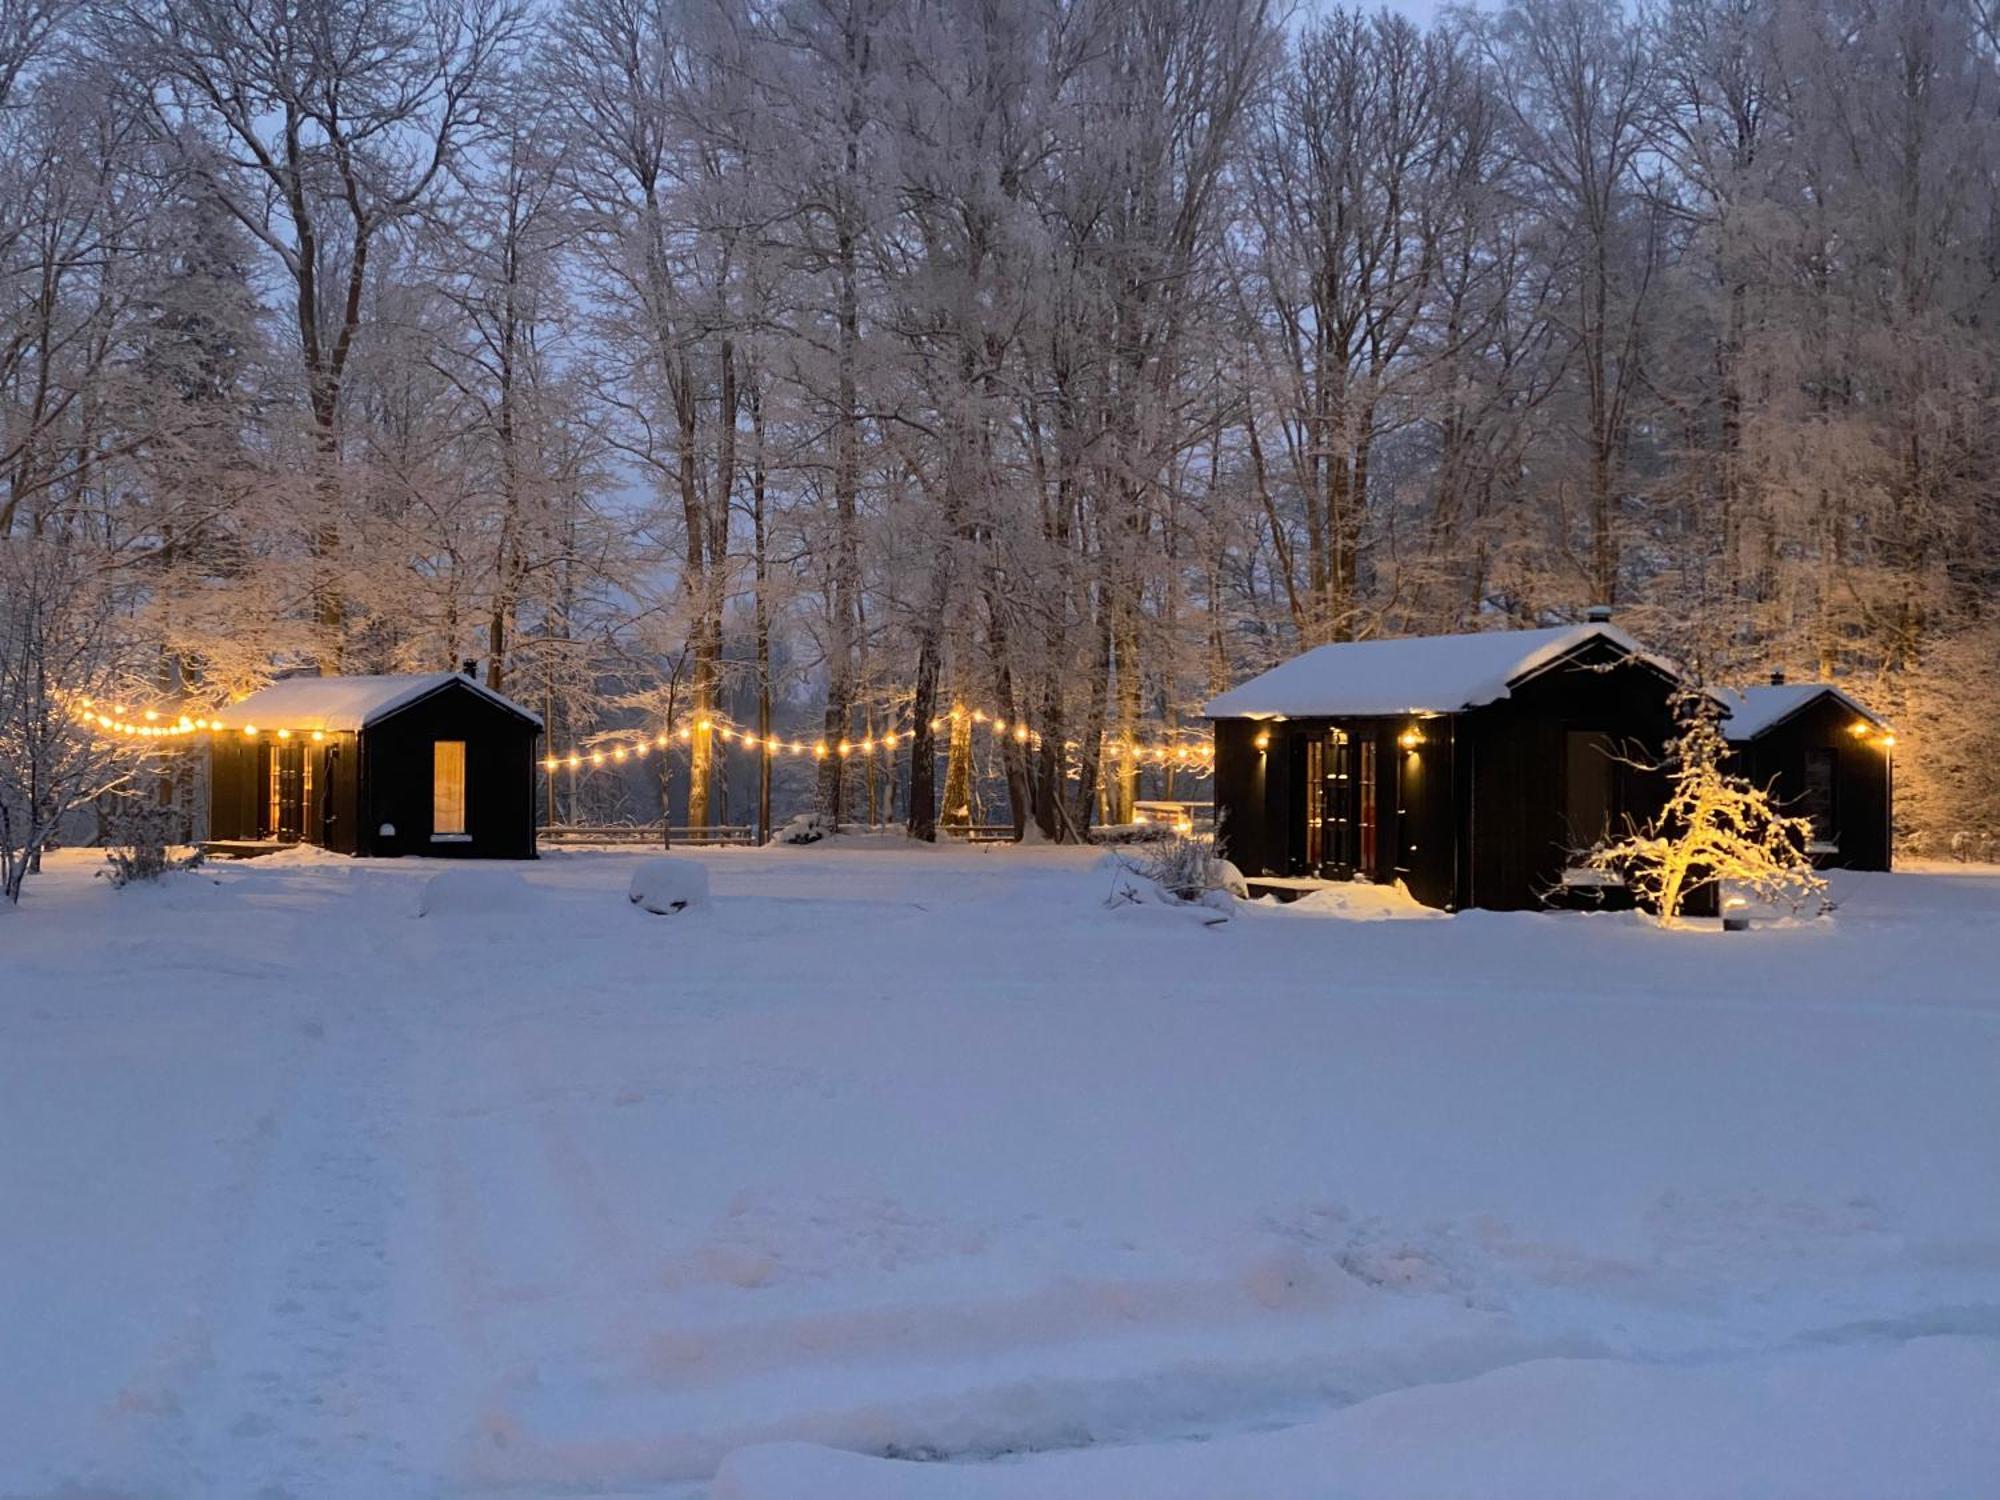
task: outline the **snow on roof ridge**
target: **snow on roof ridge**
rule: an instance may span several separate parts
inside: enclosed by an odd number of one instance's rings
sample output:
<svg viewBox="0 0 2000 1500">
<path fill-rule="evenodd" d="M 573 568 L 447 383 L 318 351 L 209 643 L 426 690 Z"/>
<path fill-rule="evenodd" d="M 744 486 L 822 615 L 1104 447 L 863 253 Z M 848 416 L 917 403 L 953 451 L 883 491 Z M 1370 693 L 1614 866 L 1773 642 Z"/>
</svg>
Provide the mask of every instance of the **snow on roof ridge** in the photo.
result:
<svg viewBox="0 0 2000 1500">
<path fill-rule="evenodd" d="M 282 677 L 219 712 L 214 721 L 219 727 L 238 728 L 250 725 L 274 730 L 355 732 L 456 682 L 494 703 L 540 726 L 540 716 L 471 677 L 453 671 L 424 673 Z"/>
<path fill-rule="evenodd" d="M 1887 722 L 1838 683 L 1829 680 L 1756 684 L 1746 688 L 1722 690 L 1720 697 L 1730 712 L 1722 725 L 1725 738 L 1738 743 L 1753 739 L 1795 716 L 1823 696 L 1831 696 L 1877 728 L 1888 729 Z"/>
<path fill-rule="evenodd" d="M 1674 663 L 1647 650 L 1639 641 L 1615 625 L 1596 621 L 1524 630 L 1479 631 L 1448 635 L 1393 637 L 1325 645 L 1306 651 L 1213 698 L 1203 707 L 1206 718 L 1366 716 L 1458 712 L 1505 698 L 1516 683 L 1599 638 L 1678 680 L 1682 674 Z"/>
</svg>

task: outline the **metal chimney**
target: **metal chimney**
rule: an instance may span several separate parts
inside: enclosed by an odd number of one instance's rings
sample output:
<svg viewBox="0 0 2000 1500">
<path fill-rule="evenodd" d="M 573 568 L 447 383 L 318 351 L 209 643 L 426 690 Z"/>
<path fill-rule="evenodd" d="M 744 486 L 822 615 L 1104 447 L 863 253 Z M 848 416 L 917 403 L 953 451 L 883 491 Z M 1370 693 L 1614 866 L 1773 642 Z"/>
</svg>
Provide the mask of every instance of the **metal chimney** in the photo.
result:
<svg viewBox="0 0 2000 1500">
<path fill-rule="evenodd" d="M 1613 617 L 1613 608 L 1607 604 L 1594 604 L 1587 607 L 1585 611 L 1586 622 L 1601 624 L 1610 622 Z"/>
</svg>

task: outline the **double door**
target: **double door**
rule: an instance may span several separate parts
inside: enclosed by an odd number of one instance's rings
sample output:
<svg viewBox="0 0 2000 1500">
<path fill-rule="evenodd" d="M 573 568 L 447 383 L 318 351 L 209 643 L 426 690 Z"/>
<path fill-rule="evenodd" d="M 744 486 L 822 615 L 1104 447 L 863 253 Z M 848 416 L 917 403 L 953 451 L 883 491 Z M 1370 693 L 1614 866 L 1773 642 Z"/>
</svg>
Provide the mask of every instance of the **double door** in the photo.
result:
<svg viewBox="0 0 2000 1500">
<path fill-rule="evenodd" d="M 1374 880 L 1379 875 L 1381 844 L 1377 742 L 1372 734 L 1355 735 L 1335 727 L 1306 736 L 1303 743 L 1304 838 L 1303 873 L 1324 878 L 1355 877 Z"/>
<path fill-rule="evenodd" d="M 287 843 L 306 841 L 321 842 L 316 794 L 315 748 L 299 739 L 272 740 L 261 746 L 265 791 L 261 837 Z"/>
</svg>

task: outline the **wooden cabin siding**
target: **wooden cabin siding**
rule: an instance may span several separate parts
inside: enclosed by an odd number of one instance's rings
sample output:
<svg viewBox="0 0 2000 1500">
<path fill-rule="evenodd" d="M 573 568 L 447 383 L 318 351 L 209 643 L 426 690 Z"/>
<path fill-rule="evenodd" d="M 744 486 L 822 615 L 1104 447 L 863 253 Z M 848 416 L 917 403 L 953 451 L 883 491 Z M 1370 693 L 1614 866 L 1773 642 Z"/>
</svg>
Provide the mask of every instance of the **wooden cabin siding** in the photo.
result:
<svg viewBox="0 0 2000 1500">
<path fill-rule="evenodd" d="M 1218 844 L 1225 856 L 1247 875 L 1274 874 L 1269 843 L 1271 834 L 1284 828 L 1283 820 L 1269 818 L 1266 804 L 1267 756 L 1253 745 L 1260 726 L 1253 720 L 1229 719 L 1216 721 L 1213 791 L 1216 807 Z"/>
<path fill-rule="evenodd" d="M 441 857 L 533 858 L 535 853 L 533 760 L 537 731 L 534 725 L 467 686 L 453 684 L 370 725 L 361 736 L 359 804 L 365 809 L 358 840 L 359 852 L 381 855 L 421 855 Z M 436 741 L 462 740 L 466 746 L 466 837 L 439 841 L 433 840 L 433 754 Z M 395 828 L 392 837 L 380 833 L 385 824 Z"/>
<path fill-rule="evenodd" d="M 1815 857 L 1822 867 L 1885 871 L 1892 866 L 1893 759 L 1875 737 L 1860 739 L 1851 733 L 1856 717 L 1854 710 L 1829 694 L 1737 749 L 1738 763 L 1747 779 L 1769 790 L 1785 812 L 1802 813 L 1807 782 L 1806 762 L 1809 749 L 1829 752 L 1833 760 L 1834 818 L 1837 849 Z"/>
<path fill-rule="evenodd" d="M 209 837 L 220 840 L 256 840 L 260 834 L 262 793 L 256 742 L 234 734 L 213 736 L 210 746 L 210 802 Z"/>
<path fill-rule="evenodd" d="M 286 741 L 264 732 L 252 739 L 231 731 L 214 737 L 210 746 L 209 838 L 220 840 L 269 840 L 279 836 L 271 821 L 269 780 L 272 757 L 291 749 L 311 765 L 311 802 L 300 807 L 300 840 L 345 853 L 355 853 L 356 765 L 354 734 L 328 734 L 318 743 L 300 734 Z"/>
<path fill-rule="evenodd" d="M 1567 818 L 1569 731 L 1603 732 L 1638 761 L 1657 760 L 1675 729 L 1672 708 L 1673 684 L 1645 664 L 1606 648 L 1595 648 L 1516 685 L 1508 698 L 1461 715 L 1461 733 L 1468 765 L 1465 839 L 1469 850 L 1466 904 L 1498 910 L 1534 909 L 1558 891 L 1575 843 Z M 1661 775 L 1614 759 L 1609 783 L 1613 831 L 1656 817 L 1667 793 Z"/>
<path fill-rule="evenodd" d="M 1403 881 L 1417 901 L 1452 910 L 1462 903 L 1458 868 L 1461 840 L 1457 808 L 1457 716 L 1436 716 L 1416 722 L 1422 743 L 1407 751 L 1398 740 L 1403 728 L 1392 726 L 1387 751 L 1397 820 L 1394 877 Z"/>
</svg>

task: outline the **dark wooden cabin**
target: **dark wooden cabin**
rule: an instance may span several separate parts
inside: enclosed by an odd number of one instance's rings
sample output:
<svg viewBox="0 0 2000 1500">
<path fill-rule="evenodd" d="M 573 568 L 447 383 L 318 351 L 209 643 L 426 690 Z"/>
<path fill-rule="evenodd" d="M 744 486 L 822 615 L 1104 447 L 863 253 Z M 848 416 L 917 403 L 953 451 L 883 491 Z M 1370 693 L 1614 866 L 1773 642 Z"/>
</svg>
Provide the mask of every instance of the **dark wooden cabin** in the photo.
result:
<svg viewBox="0 0 2000 1500">
<path fill-rule="evenodd" d="M 1684 684 L 1676 669 L 1607 621 L 1547 629 L 1332 644 L 1309 651 L 1218 697 L 1205 709 L 1215 726 L 1215 799 L 1223 851 L 1250 879 L 1300 877 L 1401 882 L 1420 902 L 1444 908 L 1526 909 L 1569 900 L 1617 900 L 1575 867 L 1575 854 L 1616 829 L 1656 816 L 1667 792 L 1664 777 L 1627 762 L 1656 760 L 1674 731 L 1673 697 Z"/>
<path fill-rule="evenodd" d="M 210 751 L 210 838 L 226 845 L 309 843 L 349 855 L 535 858 L 534 761 L 540 718 L 466 675 L 446 672 L 409 675 L 286 678 L 232 705 L 217 718 Z"/>
<path fill-rule="evenodd" d="M 1791 815 L 1810 817 L 1815 828 L 1811 851 L 1818 866 L 1887 872 L 1892 865 L 1893 733 L 1880 717 L 1836 684 L 1823 682 L 1790 683 L 1777 673 L 1769 684 L 1722 695 L 1731 709 L 1722 729 L 1734 748 L 1739 773 L 1766 790 Z"/>
</svg>

